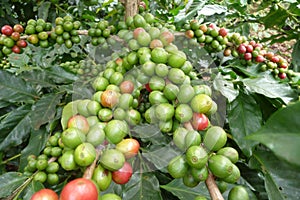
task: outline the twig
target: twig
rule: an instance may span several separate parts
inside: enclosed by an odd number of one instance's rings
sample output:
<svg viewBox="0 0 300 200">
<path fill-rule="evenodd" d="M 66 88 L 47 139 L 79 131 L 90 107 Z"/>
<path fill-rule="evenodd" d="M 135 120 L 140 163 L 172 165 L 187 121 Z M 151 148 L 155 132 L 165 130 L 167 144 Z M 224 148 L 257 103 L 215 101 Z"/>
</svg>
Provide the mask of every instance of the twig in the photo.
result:
<svg viewBox="0 0 300 200">
<path fill-rule="evenodd" d="M 210 171 L 208 177 L 205 182 L 208 189 L 211 197 L 212 199 L 213 200 L 224 200 L 224 199 L 218 187 L 212 174 L 211 173 Z M 191 122 L 186 122 L 185 124 L 184 122 L 184 127 L 188 130 L 194 130 L 192 126 Z"/>
<path fill-rule="evenodd" d="M 99 145 L 96 149 L 96 157 L 94 161 L 91 165 L 87 167 L 83 175 L 83 178 L 90 179 L 91 179 L 94 171 L 96 167 L 97 162 L 102 152 L 102 150 L 106 147 L 103 145 Z"/>
<path fill-rule="evenodd" d="M 224 199 L 217 185 L 211 172 L 210 171 L 208 177 L 205 182 L 208 189 L 211 197 L 212 199 L 213 200 L 224 200 Z"/>
<path fill-rule="evenodd" d="M 21 156 L 23 154 L 18 154 L 5 160 L 0 163 L 0 165 L 2 165 L 6 164 L 11 161 Z"/>
</svg>

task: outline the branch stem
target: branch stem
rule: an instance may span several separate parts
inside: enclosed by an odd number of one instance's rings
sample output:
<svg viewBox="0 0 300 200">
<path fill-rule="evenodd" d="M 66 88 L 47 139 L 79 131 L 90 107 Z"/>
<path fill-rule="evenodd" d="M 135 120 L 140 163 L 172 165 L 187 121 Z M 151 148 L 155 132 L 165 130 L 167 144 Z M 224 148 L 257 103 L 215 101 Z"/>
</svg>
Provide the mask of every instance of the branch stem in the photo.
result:
<svg viewBox="0 0 300 200">
<path fill-rule="evenodd" d="M 215 181 L 213 174 L 210 171 L 208 177 L 205 182 L 210 194 L 212 200 L 224 200 L 224 199 Z M 191 122 L 186 122 L 185 124 L 184 122 L 184 127 L 188 130 L 194 130 L 192 126 Z"/>
<path fill-rule="evenodd" d="M 91 165 L 87 167 L 83 175 L 83 178 L 90 179 L 92 178 L 92 176 L 97 164 L 97 162 L 102 152 L 102 150 L 106 147 L 103 145 L 99 145 L 96 149 L 96 157 L 94 161 Z"/>
<path fill-rule="evenodd" d="M 211 197 L 212 199 L 213 200 L 224 200 L 224 199 L 219 189 L 211 172 L 210 171 L 208 177 L 205 182 L 208 189 Z"/>
</svg>

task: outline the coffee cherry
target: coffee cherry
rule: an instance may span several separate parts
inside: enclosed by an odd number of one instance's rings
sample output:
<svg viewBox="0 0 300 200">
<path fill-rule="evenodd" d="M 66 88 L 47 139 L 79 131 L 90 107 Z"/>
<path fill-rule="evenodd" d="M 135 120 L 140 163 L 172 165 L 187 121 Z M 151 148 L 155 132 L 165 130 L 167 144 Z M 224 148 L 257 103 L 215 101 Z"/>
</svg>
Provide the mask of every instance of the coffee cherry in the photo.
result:
<svg viewBox="0 0 300 200">
<path fill-rule="evenodd" d="M 24 27 L 20 24 L 15 24 L 13 27 L 13 31 L 20 33 L 23 33 L 24 31 Z"/>
<path fill-rule="evenodd" d="M 249 52 L 248 52 L 244 54 L 244 59 L 247 61 L 252 59 L 252 54 Z"/>
<path fill-rule="evenodd" d="M 247 51 L 247 49 L 244 44 L 240 44 L 242 45 L 239 45 L 238 49 L 237 49 L 240 54 L 245 54 Z"/>
<path fill-rule="evenodd" d="M 11 38 L 15 41 L 18 41 L 20 38 L 20 33 L 18 32 L 13 32 L 10 37 Z"/>
<path fill-rule="evenodd" d="M 12 52 L 13 52 L 17 54 L 21 53 L 21 48 L 19 46 L 15 45 L 12 47 Z"/>
<path fill-rule="evenodd" d="M 246 51 L 250 53 L 253 51 L 253 46 L 249 44 L 249 45 L 246 46 Z"/>
<path fill-rule="evenodd" d="M 236 186 L 234 187 L 233 187 L 230 191 L 228 195 L 228 200 L 236 200 L 238 199 L 249 200 L 249 196 L 247 190 L 242 186 Z"/>
<path fill-rule="evenodd" d="M 213 155 L 213 156 L 209 158 L 208 163 L 208 167 L 213 174 L 217 177 L 221 178 L 225 178 L 232 174 L 233 168 L 233 163 L 226 157 L 222 155 Z"/>
<path fill-rule="evenodd" d="M 259 62 L 264 62 L 265 60 L 264 56 L 262 55 L 258 55 L 255 59 L 255 61 L 261 63 Z"/>
<path fill-rule="evenodd" d="M 18 47 L 23 48 L 27 47 L 27 42 L 24 40 L 18 40 L 16 44 Z"/>
<path fill-rule="evenodd" d="M 225 37 L 227 35 L 228 31 L 224 28 L 220 28 L 219 31 L 219 35 L 222 35 L 220 36 Z"/>
<path fill-rule="evenodd" d="M 9 25 L 4 25 L 1 29 L 1 33 L 7 36 L 10 36 L 13 32 L 13 28 Z"/>
</svg>

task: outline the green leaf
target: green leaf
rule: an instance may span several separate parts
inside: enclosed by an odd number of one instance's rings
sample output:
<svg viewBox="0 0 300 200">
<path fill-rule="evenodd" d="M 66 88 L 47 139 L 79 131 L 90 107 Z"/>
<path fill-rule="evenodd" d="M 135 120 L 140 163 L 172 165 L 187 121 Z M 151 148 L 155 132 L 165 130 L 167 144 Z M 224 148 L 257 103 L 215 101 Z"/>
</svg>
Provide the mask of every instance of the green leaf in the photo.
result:
<svg viewBox="0 0 300 200">
<path fill-rule="evenodd" d="M 78 113 L 77 108 L 77 103 L 81 100 L 77 100 L 75 101 L 70 102 L 66 105 L 65 105 L 62 111 L 62 115 L 61 120 L 62 129 L 65 130 L 67 127 L 68 120 L 74 115 L 76 115 Z"/>
<path fill-rule="evenodd" d="M 21 173 L 15 172 L 8 172 L 6 173 L 1 175 L 0 178 L 0 198 L 8 197 L 13 191 L 23 184 L 27 177 L 23 176 Z"/>
<path fill-rule="evenodd" d="M 72 95 L 73 99 L 84 99 L 88 98 L 88 99 L 92 98 L 93 95 L 95 91 L 90 87 L 90 83 L 86 82 L 77 81 L 79 82 L 75 82 L 71 85 L 73 86 L 72 91 Z"/>
<path fill-rule="evenodd" d="M 166 135 L 161 132 L 158 126 L 158 124 L 141 124 L 132 128 L 132 135 L 135 137 L 139 138 L 143 141 L 149 141 L 153 144 L 160 145 L 164 145 L 169 143 L 169 139 Z"/>
<path fill-rule="evenodd" d="M 224 79 L 224 77 L 219 73 L 215 78 L 213 82 L 214 89 L 215 89 L 221 93 L 221 94 L 227 98 L 229 102 L 231 102 L 237 97 L 239 93 L 238 90 L 235 89 L 233 83 Z"/>
<path fill-rule="evenodd" d="M 234 62 L 229 66 L 232 66 L 234 69 L 239 71 L 246 75 L 248 77 L 257 77 L 255 76 L 260 75 L 262 74 L 261 69 L 261 65 L 257 64 L 253 64 L 249 66 L 246 66 L 242 65 L 240 60 L 234 60 Z"/>
<path fill-rule="evenodd" d="M 263 127 L 255 133 L 248 136 L 247 139 L 254 140 L 260 142 L 265 145 L 273 151 L 275 155 L 284 160 L 290 163 L 295 165 L 300 166 L 299 151 L 300 153 L 300 131 L 299 133 L 300 127 L 299 117 L 300 109 L 300 102 L 290 105 L 277 111 L 271 116 Z"/>
<path fill-rule="evenodd" d="M 269 199 L 270 200 L 293 199 L 298 199 L 300 195 L 300 181 L 299 183 L 300 176 L 300 172 L 299 168 L 296 168 L 290 165 L 286 162 L 279 159 L 271 152 L 259 150 L 253 153 L 253 157 L 259 164 L 260 170 L 264 173 L 265 177 L 265 187 L 267 191 Z M 258 167 L 257 165 L 253 167 Z"/>
<path fill-rule="evenodd" d="M 182 153 L 180 150 L 169 143 L 168 145 L 164 146 L 160 146 L 158 147 L 154 150 L 150 149 L 152 150 L 148 152 L 143 152 L 142 155 L 148 160 L 159 170 L 166 173 L 168 172 L 166 168 L 170 160 L 174 158 L 176 156 Z"/>
<path fill-rule="evenodd" d="M 2 151 L 7 148 L 12 146 L 16 146 L 21 144 L 26 137 L 28 137 L 28 135 L 31 129 L 31 125 L 30 127 L 31 122 L 30 118 L 31 112 L 28 112 L 28 113 L 22 116 L 22 117 L 13 128 L 7 136 L 0 144 L 0 151 Z"/>
<path fill-rule="evenodd" d="M 267 193 L 265 187 L 265 182 L 264 178 L 261 174 L 260 170 L 254 169 L 249 167 L 253 162 L 251 164 L 238 162 L 236 164 L 240 171 L 242 175 L 242 177 L 239 181 L 238 183 L 243 183 L 243 185 L 248 185 L 248 187 L 252 189 L 252 193 L 248 192 L 249 195 L 252 195 L 253 192 L 254 190 L 256 195 L 253 194 L 253 195 L 257 197 L 257 199 L 263 200 L 267 200 L 268 198 Z M 253 161 L 253 159 L 250 160 Z M 251 198 L 250 198 L 251 200 L 253 199 Z"/>
<path fill-rule="evenodd" d="M 206 5 L 197 13 L 205 16 L 210 16 L 212 15 L 225 13 L 227 10 L 227 8 L 223 6 L 219 5 Z"/>
<path fill-rule="evenodd" d="M 50 68 L 45 69 L 45 74 L 46 72 L 47 77 L 54 81 L 56 83 L 64 83 L 73 82 L 79 79 L 78 78 L 76 75 L 75 75 L 66 71 L 62 68 L 58 66 L 53 66 Z"/>
<path fill-rule="evenodd" d="M 19 170 L 22 171 L 27 164 L 28 163 L 27 158 L 28 156 L 33 154 L 34 155 L 38 156 L 43 149 L 44 148 L 49 136 L 49 133 L 43 128 L 40 129 L 35 131 L 36 130 L 31 131 L 31 133 L 29 141 L 27 145 L 21 152 L 20 162 L 19 166 Z"/>
<path fill-rule="evenodd" d="M 298 99 L 298 96 L 296 92 L 292 89 L 288 83 L 281 83 L 276 80 L 270 75 L 265 74 L 264 76 L 259 77 L 251 79 L 250 78 L 244 79 L 242 81 L 249 91 L 264 95 L 270 98 L 280 98 L 286 104 L 293 100 Z"/>
<path fill-rule="evenodd" d="M 3 108 L 7 107 L 7 106 L 11 105 L 11 103 L 4 101 L 0 101 L 0 109 Z"/>
<path fill-rule="evenodd" d="M 51 66 L 53 67 L 41 70 L 35 70 L 28 72 L 22 73 L 22 78 L 33 85 L 37 85 L 41 87 L 57 88 L 57 84 L 65 84 L 74 82 L 77 78 L 76 76 L 72 74 L 67 72 L 60 67 L 56 66 Z"/>
<path fill-rule="evenodd" d="M 30 85 L 22 79 L 14 75 L 9 73 L 2 70 L 0 72 L 0 98 L 3 100 L 10 102 L 20 102 L 33 103 L 37 96 L 36 92 L 31 85 Z"/>
<path fill-rule="evenodd" d="M 238 97 L 232 102 L 228 106 L 228 120 L 232 136 L 234 140 L 239 146 L 245 155 L 250 156 L 252 151 L 251 149 L 256 143 L 243 139 L 248 135 L 256 131 L 261 127 L 262 115 L 261 111 L 259 106 L 251 95 L 247 95 L 241 92 Z"/>
<path fill-rule="evenodd" d="M 23 200 L 30 200 L 34 193 L 44 188 L 45 188 L 43 184 L 41 182 L 37 181 L 31 181 L 29 185 L 24 189 L 24 193 Z"/>
<path fill-rule="evenodd" d="M 17 108 L 6 114 L 6 116 L 1 120 L 0 125 L 0 142 L 2 142 L 8 134 L 8 133 L 12 131 L 15 126 L 30 112 L 31 108 L 31 107 L 27 105 L 26 107 L 25 105 Z"/>
<path fill-rule="evenodd" d="M 14 66 L 19 68 L 20 66 L 24 66 L 28 65 L 30 58 L 26 53 L 19 54 L 15 54 L 13 53 L 9 55 L 8 58 L 9 63 Z"/>
<path fill-rule="evenodd" d="M 274 181 L 272 177 L 269 173 L 266 173 L 265 176 L 265 185 L 268 195 L 268 196 L 270 200 L 275 199 L 273 200 L 277 199 L 275 200 L 282 199 L 287 199 L 285 198 L 284 198 L 282 194 L 280 192 L 279 188 Z"/>
<path fill-rule="evenodd" d="M 298 40 L 294 45 L 292 55 L 292 63 L 295 70 L 295 71 L 300 72 L 300 56 L 299 58 L 300 52 L 300 40 Z"/>
<path fill-rule="evenodd" d="M 227 106 L 227 99 L 218 91 L 213 91 L 212 97 L 213 101 L 217 104 L 217 112 L 211 115 L 210 118 L 210 123 L 213 125 L 219 126 L 223 127 L 227 116 L 226 112 Z"/>
<path fill-rule="evenodd" d="M 51 2 L 45 1 L 47 2 L 42 2 L 39 7 L 38 12 L 38 17 L 42 19 L 47 20 L 50 7 L 51 7 Z"/>
<path fill-rule="evenodd" d="M 266 29 L 270 28 L 274 26 L 278 26 L 280 27 L 286 23 L 286 20 L 289 16 L 288 11 L 284 9 L 281 7 L 277 8 L 279 9 L 274 9 L 274 7 L 271 7 L 271 9 L 269 13 L 264 17 L 260 19 L 265 26 Z"/>
<path fill-rule="evenodd" d="M 160 187 L 170 192 L 181 200 L 191 200 L 195 198 L 195 197 L 199 195 L 204 196 L 209 199 L 210 199 L 210 195 L 209 195 L 208 191 L 204 182 L 200 182 L 196 187 L 192 188 L 188 187 L 183 184 L 182 179 L 175 179 L 166 185 L 161 185 Z"/>
<path fill-rule="evenodd" d="M 198 11 L 202 9 L 207 1 L 195 1 L 194 3 L 193 1 L 189 8 L 187 4 L 186 9 L 183 9 L 175 16 L 174 21 L 175 23 L 182 24 L 187 21 L 194 17 L 197 13 Z"/>
<path fill-rule="evenodd" d="M 32 127 L 36 130 L 40 128 L 40 126 L 50 121 L 54 118 L 56 111 L 56 107 L 57 105 L 60 101 L 62 97 L 62 94 L 52 94 L 45 95 L 32 106 L 32 112 L 31 117 Z"/>
<path fill-rule="evenodd" d="M 124 200 L 143 199 L 147 200 L 149 199 L 162 200 L 161 191 L 160 191 L 158 179 L 155 177 L 153 173 L 134 173 L 131 178 L 130 180 L 125 186 L 123 190 L 123 195 L 122 199 Z"/>
</svg>

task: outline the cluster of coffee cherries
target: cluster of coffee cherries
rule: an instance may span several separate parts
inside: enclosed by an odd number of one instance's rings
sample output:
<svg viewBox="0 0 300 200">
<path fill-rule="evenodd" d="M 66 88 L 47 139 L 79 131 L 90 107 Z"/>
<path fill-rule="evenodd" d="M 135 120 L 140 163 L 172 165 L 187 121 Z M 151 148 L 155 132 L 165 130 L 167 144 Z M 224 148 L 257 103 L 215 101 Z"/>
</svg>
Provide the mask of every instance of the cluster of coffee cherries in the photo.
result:
<svg viewBox="0 0 300 200">
<path fill-rule="evenodd" d="M 5 69 L 9 69 L 11 66 L 10 62 L 6 59 L 1 59 L 0 64 L 0 68 Z"/>
<path fill-rule="evenodd" d="M 63 63 L 60 64 L 61 67 L 65 69 L 65 70 L 75 74 L 79 75 L 80 78 L 85 81 L 92 80 L 102 71 L 104 70 L 104 65 L 95 63 L 95 61 L 91 60 L 82 60 L 78 61 L 67 61 Z"/>
<path fill-rule="evenodd" d="M 64 44 L 66 48 L 72 48 L 73 44 L 79 44 L 81 40 L 78 31 L 81 26 L 81 22 L 79 21 L 74 21 L 73 17 L 69 15 L 66 16 L 62 18 L 63 17 L 60 17 L 56 18 L 55 23 L 56 27 L 55 25 L 54 31 L 51 32 L 50 36 L 52 40 L 56 41 L 57 44 L 62 45 Z"/>
<path fill-rule="evenodd" d="M 238 33 L 233 33 L 228 35 L 229 44 L 233 44 L 226 48 L 224 52 L 224 56 L 231 56 L 236 57 L 241 59 L 242 64 L 247 65 L 251 65 L 254 63 L 261 64 L 261 70 L 264 71 L 268 70 L 272 71 L 275 75 L 281 79 L 285 79 L 288 75 L 290 77 L 294 76 L 293 70 L 288 70 L 288 61 L 281 56 L 276 54 L 271 51 L 269 51 L 260 43 L 256 42 L 252 40 L 247 42 L 247 38 L 242 36 Z"/>
<path fill-rule="evenodd" d="M 209 52 L 219 52 L 225 49 L 228 42 L 228 38 L 226 37 L 228 32 L 225 28 L 219 28 L 214 24 L 205 25 L 207 24 L 201 24 L 196 20 L 192 20 L 189 24 L 184 27 L 189 29 L 185 31 L 185 36 L 190 39 L 195 38 L 197 42 L 203 45 L 205 49 Z"/>
<path fill-rule="evenodd" d="M 114 26 L 113 25 L 109 25 L 109 22 L 106 20 L 102 20 L 97 23 L 94 24 L 88 31 L 88 36 L 92 37 L 91 38 L 91 44 L 95 46 L 102 45 L 106 43 L 106 39 L 112 34 L 114 34 L 116 30 Z"/>
<path fill-rule="evenodd" d="M 27 164 L 24 169 L 24 174 L 28 176 L 33 176 L 33 180 L 42 183 L 50 185 L 55 185 L 59 183 L 60 179 L 59 171 L 61 167 L 59 163 L 57 162 L 57 158 L 61 156 L 62 155 L 63 145 L 59 139 L 61 134 L 61 132 L 56 132 L 56 133 L 49 137 L 46 145 L 43 151 L 40 155 L 37 156 L 33 155 L 29 155 L 27 158 Z"/>
<path fill-rule="evenodd" d="M 288 75 L 289 79 L 295 75 L 293 71 L 288 69 L 288 61 L 281 56 L 269 51 L 260 43 L 253 41 L 249 41 L 247 37 L 243 36 L 238 33 L 229 33 L 228 30 L 223 27 L 217 27 L 214 23 L 206 24 L 200 24 L 197 20 L 193 20 L 189 22 L 191 23 L 185 25 L 186 30 L 185 35 L 187 38 L 194 39 L 204 47 L 208 52 L 213 53 L 217 53 L 223 51 L 223 56 L 232 56 L 240 59 L 242 64 L 246 66 L 250 66 L 256 63 L 261 65 L 261 71 L 269 70 L 273 72 L 275 76 L 281 79 L 285 79 Z"/>
<path fill-rule="evenodd" d="M 27 24 L 25 30 L 25 34 L 29 35 L 28 36 L 27 41 L 32 44 L 35 45 L 40 46 L 44 48 L 48 47 L 50 42 L 48 37 L 49 33 L 52 29 L 52 25 L 50 22 L 46 22 L 42 19 L 36 19 L 38 20 L 30 19 L 27 22 Z"/>
<path fill-rule="evenodd" d="M 0 58 L 1 58 L 10 54 L 13 52 L 18 54 L 22 52 L 22 48 L 24 48 L 28 45 L 27 44 L 26 40 L 22 39 L 21 36 L 21 35 L 24 31 L 24 29 L 22 25 L 21 24 L 17 24 L 13 26 L 13 27 L 9 25 L 5 25 L 1 28 L 0 41 Z"/>
<path fill-rule="evenodd" d="M 236 183 L 240 177 L 240 172 L 238 168 L 235 164 L 239 158 L 238 151 L 231 147 L 224 147 L 227 140 L 226 132 L 221 127 L 215 126 L 211 126 L 205 130 L 203 141 L 202 142 L 201 135 L 196 131 L 187 129 L 182 127 L 174 133 L 174 142 L 177 147 L 184 151 L 184 154 L 177 156 L 170 161 L 168 167 L 168 171 L 173 178 L 182 178 L 184 184 L 189 187 L 193 187 L 198 186 L 199 182 L 204 181 L 207 179 L 209 171 L 220 181 L 224 181 L 228 183 Z"/>
</svg>

